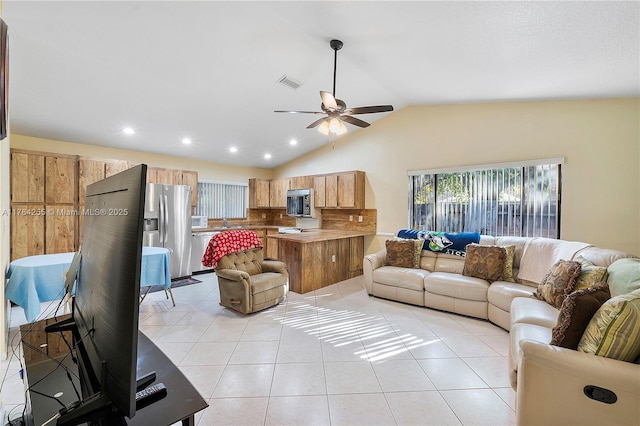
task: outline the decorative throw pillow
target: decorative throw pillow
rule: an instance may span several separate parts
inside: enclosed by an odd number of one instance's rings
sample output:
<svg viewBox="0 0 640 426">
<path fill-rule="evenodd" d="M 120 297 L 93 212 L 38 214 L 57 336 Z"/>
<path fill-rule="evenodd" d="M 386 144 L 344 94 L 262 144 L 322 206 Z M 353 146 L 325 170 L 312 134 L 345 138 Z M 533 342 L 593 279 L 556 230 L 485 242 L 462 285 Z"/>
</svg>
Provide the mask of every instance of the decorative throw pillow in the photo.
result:
<svg viewBox="0 0 640 426">
<path fill-rule="evenodd" d="M 573 292 L 590 287 L 594 284 L 600 282 L 606 282 L 608 275 L 607 268 L 603 267 L 597 266 L 582 257 L 579 257 L 575 260 L 581 263 L 581 273 L 574 287 Z"/>
<path fill-rule="evenodd" d="M 507 254 L 505 264 L 504 271 L 501 279 L 502 281 L 515 283 L 516 281 L 513 275 L 513 264 L 516 246 L 514 245 L 507 246 L 502 246 L 506 251 Z"/>
<path fill-rule="evenodd" d="M 614 297 L 603 304 L 590 321 L 578 345 L 577 350 L 588 353 L 624 361 L 633 362 L 640 354 L 640 289 L 627 294 Z"/>
<path fill-rule="evenodd" d="M 591 319 L 601 306 L 611 297 L 607 282 L 598 282 L 589 287 L 580 290 L 574 291 L 565 298 L 562 304 L 557 324 L 552 331 L 552 339 L 550 344 L 575 350 L 585 330 Z"/>
<path fill-rule="evenodd" d="M 620 295 L 630 293 L 640 288 L 640 259 L 636 258 L 623 258 L 612 263 L 608 268 L 608 283 L 613 297 Z"/>
<path fill-rule="evenodd" d="M 506 249 L 499 246 L 486 246 L 475 244 L 469 244 L 467 247 L 467 252 L 463 269 L 463 275 L 473 277 L 484 279 L 488 281 L 496 281 L 502 278 L 504 272 L 507 255 Z"/>
<path fill-rule="evenodd" d="M 565 297 L 572 291 L 581 272 L 581 264 L 574 261 L 559 260 L 552 267 L 538 287 L 536 292 L 533 296 L 538 299 L 545 301 L 555 308 L 560 309 Z"/>
<path fill-rule="evenodd" d="M 393 239 L 385 241 L 386 251 L 386 265 L 393 266 L 411 268 L 418 268 L 420 264 L 420 258 L 423 242 L 422 240 L 400 239 Z"/>
</svg>

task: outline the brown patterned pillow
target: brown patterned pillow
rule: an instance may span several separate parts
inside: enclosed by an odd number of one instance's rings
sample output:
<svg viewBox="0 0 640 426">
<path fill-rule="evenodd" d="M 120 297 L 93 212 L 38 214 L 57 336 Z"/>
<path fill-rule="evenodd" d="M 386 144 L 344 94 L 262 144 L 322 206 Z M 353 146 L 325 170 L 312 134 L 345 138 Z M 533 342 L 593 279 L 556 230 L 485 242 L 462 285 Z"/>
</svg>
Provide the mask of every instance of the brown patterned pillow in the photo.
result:
<svg viewBox="0 0 640 426">
<path fill-rule="evenodd" d="M 577 280 L 581 273 L 581 263 L 573 261 L 558 260 L 552 267 L 545 277 L 542 283 L 538 285 L 537 291 L 532 295 L 537 299 L 545 301 L 557 309 L 560 309 L 565 298 L 573 289 Z"/>
<path fill-rule="evenodd" d="M 553 345 L 576 350 L 582 336 L 593 315 L 599 310 L 600 306 L 606 302 L 611 297 L 609 287 L 606 282 L 598 282 L 589 287 L 575 291 L 568 295 L 563 301 L 557 324 L 552 331 L 552 339 L 550 344 Z"/>
<path fill-rule="evenodd" d="M 466 248 L 467 252 L 463 269 L 463 275 L 473 277 L 484 279 L 488 281 L 495 281 L 501 279 L 503 275 L 507 258 L 507 252 L 504 247 L 496 246 L 484 246 L 476 244 L 469 244 Z"/>
<path fill-rule="evenodd" d="M 394 239 L 385 241 L 386 251 L 386 265 L 393 266 L 411 268 L 418 268 L 420 264 L 420 257 L 424 240 L 402 239 Z"/>
</svg>

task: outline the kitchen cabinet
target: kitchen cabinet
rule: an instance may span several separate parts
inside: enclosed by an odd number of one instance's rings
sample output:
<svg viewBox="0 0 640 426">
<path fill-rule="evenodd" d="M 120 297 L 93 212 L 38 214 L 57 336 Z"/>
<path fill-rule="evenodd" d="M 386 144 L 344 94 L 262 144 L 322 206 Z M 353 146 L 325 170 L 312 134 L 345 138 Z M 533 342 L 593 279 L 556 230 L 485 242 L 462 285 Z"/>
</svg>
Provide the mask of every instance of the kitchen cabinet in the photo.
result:
<svg viewBox="0 0 640 426">
<path fill-rule="evenodd" d="M 364 183 L 365 179 L 364 172 L 358 171 L 351 172 L 337 173 L 337 206 L 340 208 L 351 208 L 360 209 L 364 208 L 364 196 L 365 188 Z"/>
<path fill-rule="evenodd" d="M 45 159 L 44 155 L 12 151 L 11 156 L 11 201 L 18 203 L 29 203 L 38 202 L 43 203 L 45 198 L 44 193 L 45 188 L 44 184 L 45 176 Z"/>
<path fill-rule="evenodd" d="M 249 193 L 249 208 L 270 208 L 270 179 L 255 178 L 251 178 L 249 181 L 249 185 L 248 189 Z"/>
<path fill-rule="evenodd" d="M 109 177 L 116 174 L 131 168 L 132 164 L 128 161 L 120 160 L 105 160 L 105 177 Z"/>
<path fill-rule="evenodd" d="M 74 251 L 77 247 L 78 199 L 78 156 L 11 150 L 11 237 L 11 260 L 27 256 Z"/>
<path fill-rule="evenodd" d="M 325 191 L 326 185 L 325 180 L 325 176 L 313 176 L 314 202 L 314 207 L 319 208 L 324 208 L 326 204 L 325 203 Z"/>
<path fill-rule="evenodd" d="M 306 189 L 313 188 L 314 184 L 314 176 L 300 176 L 294 177 L 289 179 L 289 185 L 288 189 Z"/>
<path fill-rule="evenodd" d="M 105 166 L 104 161 L 84 158 L 80 158 L 78 161 L 79 179 L 78 187 L 79 203 L 81 206 L 85 206 L 86 187 L 91 184 L 105 178 Z"/>
<path fill-rule="evenodd" d="M 180 173 L 182 174 L 181 179 L 182 184 L 190 186 L 192 190 L 191 195 L 191 205 L 194 209 L 197 205 L 198 201 L 198 172 L 194 171 L 188 171 L 184 170 Z"/>
<path fill-rule="evenodd" d="M 279 234 L 277 229 L 272 229 L 266 228 L 266 236 L 265 240 L 266 248 L 264 256 L 271 259 L 278 259 L 278 239 L 268 238 L 269 235 Z"/>
<path fill-rule="evenodd" d="M 20 205 L 12 204 L 11 209 L 11 260 L 29 256 L 45 254 L 45 214 L 33 214 L 39 212 L 46 212 L 44 204 L 22 204 Z"/>
<path fill-rule="evenodd" d="M 325 178 L 325 208 L 333 208 L 338 207 L 338 198 L 337 194 L 338 188 L 338 180 L 337 175 L 326 175 Z"/>
<path fill-rule="evenodd" d="M 155 179 L 157 180 L 153 183 L 157 183 L 173 185 L 182 185 L 182 175 L 180 170 L 168 169 L 160 168 L 156 168 L 156 174 Z"/>
<path fill-rule="evenodd" d="M 274 208 L 286 208 L 286 199 L 287 191 L 289 188 L 289 179 L 274 179 L 269 181 L 269 207 Z"/>
</svg>

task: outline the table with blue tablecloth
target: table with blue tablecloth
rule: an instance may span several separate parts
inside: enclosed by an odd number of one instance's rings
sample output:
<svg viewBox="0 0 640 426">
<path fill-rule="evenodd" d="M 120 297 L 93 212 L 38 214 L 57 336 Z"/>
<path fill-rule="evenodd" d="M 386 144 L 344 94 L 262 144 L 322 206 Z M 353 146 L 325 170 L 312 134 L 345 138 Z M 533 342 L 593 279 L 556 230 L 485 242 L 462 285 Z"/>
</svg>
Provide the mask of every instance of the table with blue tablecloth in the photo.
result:
<svg viewBox="0 0 640 426">
<path fill-rule="evenodd" d="M 64 298 L 64 277 L 71 264 L 74 253 L 65 253 L 31 256 L 15 260 L 10 265 L 6 275 L 8 281 L 5 290 L 5 297 L 24 309 L 26 319 L 30 322 L 34 321 L 40 313 L 40 303 Z M 170 265 L 170 251 L 164 248 L 156 247 L 143 247 L 142 254 L 140 286 L 146 287 L 159 285 L 170 291 L 171 281 L 169 269 Z"/>
</svg>

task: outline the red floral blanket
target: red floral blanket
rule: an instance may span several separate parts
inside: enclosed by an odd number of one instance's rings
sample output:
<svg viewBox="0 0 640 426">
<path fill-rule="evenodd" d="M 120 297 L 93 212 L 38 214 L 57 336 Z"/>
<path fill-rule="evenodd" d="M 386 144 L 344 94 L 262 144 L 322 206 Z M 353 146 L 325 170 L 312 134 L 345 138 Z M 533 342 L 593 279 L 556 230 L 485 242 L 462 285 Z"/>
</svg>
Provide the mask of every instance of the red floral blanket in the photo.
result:
<svg viewBox="0 0 640 426">
<path fill-rule="evenodd" d="M 207 267 L 216 268 L 219 260 L 226 255 L 232 253 L 239 252 L 244 250 L 263 246 L 262 242 L 255 231 L 238 229 L 220 232 L 212 237 L 209 243 L 202 259 L 202 264 Z"/>
</svg>

